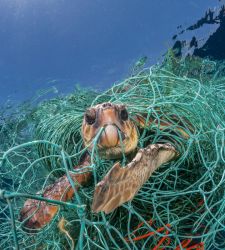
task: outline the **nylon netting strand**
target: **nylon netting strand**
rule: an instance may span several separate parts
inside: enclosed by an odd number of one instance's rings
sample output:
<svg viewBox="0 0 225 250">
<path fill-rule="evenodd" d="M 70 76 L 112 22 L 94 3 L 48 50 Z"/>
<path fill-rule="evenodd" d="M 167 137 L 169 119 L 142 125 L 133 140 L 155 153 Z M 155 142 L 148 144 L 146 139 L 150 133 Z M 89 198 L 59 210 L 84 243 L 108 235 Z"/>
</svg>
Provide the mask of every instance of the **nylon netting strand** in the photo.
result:
<svg viewBox="0 0 225 250">
<path fill-rule="evenodd" d="M 205 247 L 205 249 L 225 249 L 224 239 L 225 231 L 225 150 L 224 146 L 225 112 L 225 81 L 223 64 L 207 60 L 189 59 L 177 61 L 168 57 L 165 62 L 160 66 L 143 69 L 105 92 L 100 94 L 87 90 L 78 90 L 66 97 L 60 97 L 42 102 L 36 106 L 23 105 L 10 114 L 2 110 L 0 128 L 0 150 L 1 157 L 0 178 L 0 249 L 72 249 L 159 249 L 160 247 L 168 249 L 181 249 L 188 246 Z M 84 151 L 80 130 L 84 111 L 87 107 L 106 101 L 126 104 L 131 118 L 138 114 L 144 114 L 155 117 L 159 121 L 166 118 L 171 120 L 171 126 L 163 131 L 153 125 L 140 131 L 139 147 L 145 147 L 148 140 L 154 143 L 166 137 L 174 140 L 182 156 L 177 160 L 161 167 L 153 174 L 131 202 L 126 203 L 109 215 L 92 213 L 90 206 L 92 202 L 95 185 L 102 179 L 115 162 L 111 160 L 105 160 L 98 158 L 96 146 L 91 153 L 91 164 L 86 169 L 94 174 L 92 181 L 78 191 L 71 201 L 59 203 L 60 209 L 52 222 L 38 232 L 32 233 L 24 231 L 23 222 L 19 222 L 19 213 L 25 201 L 29 197 L 36 199 L 41 199 L 41 192 L 48 185 L 64 174 L 68 174 L 79 161 Z M 192 126 L 192 131 L 184 122 L 183 128 L 190 136 L 188 140 L 184 140 L 176 134 L 170 133 L 177 124 L 177 120 L 170 119 L 174 114 L 181 120 L 185 117 Z M 60 230 L 59 223 L 63 225 Z"/>
</svg>

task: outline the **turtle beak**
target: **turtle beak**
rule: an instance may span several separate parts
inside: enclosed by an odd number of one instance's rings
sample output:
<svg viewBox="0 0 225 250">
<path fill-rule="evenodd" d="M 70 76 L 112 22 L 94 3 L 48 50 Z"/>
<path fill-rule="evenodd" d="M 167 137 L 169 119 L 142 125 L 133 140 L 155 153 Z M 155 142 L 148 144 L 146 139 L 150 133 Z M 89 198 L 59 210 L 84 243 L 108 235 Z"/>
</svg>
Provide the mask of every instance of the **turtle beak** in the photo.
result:
<svg viewBox="0 0 225 250">
<path fill-rule="evenodd" d="M 120 130 L 119 129 L 116 125 L 110 124 L 108 125 L 106 125 L 103 132 L 102 133 L 99 140 L 99 146 L 102 147 L 107 148 L 111 148 L 117 146 L 119 143 L 120 145 L 120 139 L 119 132 L 121 136 L 122 141 L 123 140 L 125 139 L 125 134 Z"/>
</svg>

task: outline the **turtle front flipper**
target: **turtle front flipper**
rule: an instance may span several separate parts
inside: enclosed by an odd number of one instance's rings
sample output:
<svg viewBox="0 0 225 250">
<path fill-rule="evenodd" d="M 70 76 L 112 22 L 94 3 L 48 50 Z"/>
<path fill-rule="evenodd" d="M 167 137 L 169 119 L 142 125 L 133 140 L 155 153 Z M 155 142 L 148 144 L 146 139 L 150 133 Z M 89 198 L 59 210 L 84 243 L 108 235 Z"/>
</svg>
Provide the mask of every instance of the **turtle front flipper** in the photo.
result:
<svg viewBox="0 0 225 250">
<path fill-rule="evenodd" d="M 23 226 L 26 231 L 32 232 L 36 232 L 36 230 L 40 229 L 50 223 L 57 213 L 59 209 L 59 206 L 43 201 L 32 199 L 27 199 L 24 205 L 20 212 L 20 221 L 23 222 Z M 48 186 L 41 192 L 36 193 L 43 197 L 52 200 L 63 201 L 67 201 L 71 200 L 74 194 L 74 190 L 71 185 L 68 179 L 67 175 L 64 175 L 54 183 Z M 80 186 L 87 184 L 91 177 L 92 173 L 83 171 L 82 170 L 83 167 L 90 165 L 90 158 L 88 154 L 86 156 L 80 165 L 74 167 L 75 170 L 80 169 L 79 173 L 74 173 L 70 172 L 70 177 L 74 182 L 76 190 L 78 190 Z"/>
<path fill-rule="evenodd" d="M 98 212 L 102 211 L 107 214 L 111 212 L 116 208 L 128 201 L 132 200 L 135 195 L 156 169 L 163 164 L 168 162 L 174 159 L 178 156 L 178 152 L 176 150 L 172 145 L 168 144 L 152 144 L 145 148 L 139 150 L 135 158 L 125 167 L 121 167 L 120 163 L 116 163 L 112 168 L 107 174 L 102 181 L 98 183 L 95 190 L 93 202 L 92 207 L 93 212 Z"/>
</svg>

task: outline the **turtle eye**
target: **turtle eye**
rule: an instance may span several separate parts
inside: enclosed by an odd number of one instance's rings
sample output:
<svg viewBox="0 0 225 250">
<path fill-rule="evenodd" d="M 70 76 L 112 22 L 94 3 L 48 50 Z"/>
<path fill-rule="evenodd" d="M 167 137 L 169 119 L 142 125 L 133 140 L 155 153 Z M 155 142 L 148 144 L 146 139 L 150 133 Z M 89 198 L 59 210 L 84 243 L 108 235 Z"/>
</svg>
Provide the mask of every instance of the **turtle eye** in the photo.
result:
<svg viewBox="0 0 225 250">
<path fill-rule="evenodd" d="M 85 114 L 85 120 L 88 125 L 93 125 L 95 123 L 96 119 L 96 113 L 94 109 L 90 110 L 87 110 Z"/>
<path fill-rule="evenodd" d="M 124 107 L 120 112 L 120 116 L 121 120 L 126 121 L 128 118 L 128 113 L 126 109 Z"/>
</svg>

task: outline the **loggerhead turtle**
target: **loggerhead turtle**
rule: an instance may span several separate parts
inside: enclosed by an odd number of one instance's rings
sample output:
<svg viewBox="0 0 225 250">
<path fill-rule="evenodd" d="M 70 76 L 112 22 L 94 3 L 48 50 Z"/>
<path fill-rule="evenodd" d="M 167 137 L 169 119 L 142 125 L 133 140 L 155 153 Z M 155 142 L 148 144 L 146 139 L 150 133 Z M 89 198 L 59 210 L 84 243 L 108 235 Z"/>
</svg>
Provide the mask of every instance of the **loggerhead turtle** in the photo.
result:
<svg viewBox="0 0 225 250">
<path fill-rule="evenodd" d="M 106 213 L 110 213 L 125 202 L 132 200 L 135 195 L 156 169 L 163 164 L 175 159 L 180 155 L 174 145 L 162 141 L 155 144 L 149 144 L 144 148 L 138 149 L 139 130 L 154 124 L 161 130 L 170 126 L 171 121 L 166 118 L 159 122 L 152 117 L 144 118 L 141 114 L 131 118 L 125 105 L 109 103 L 108 102 L 97 105 L 86 110 L 83 120 L 82 127 L 82 135 L 84 146 L 89 149 L 85 154 L 79 165 L 73 168 L 81 170 L 79 174 L 70 172 L 70 176 L 74 182 L 81 185 L 88 184 L 92 173 L 83 171 L 82 173 L 82 168 L 90 165 L 90 155 L 88 152 L 92 150 L 94 139 L 98 138 L 97 145 L 99 156 L 106 159 L 121 159 L 124 153 L 130 162 L 123 168 L 118 161 L 109 171 L 103 179 L 96 185 L 92 206 L 92 211 L 96 213 L 102 211 Z M 28 199 L 20 212 L 20 220 L 24 222 L 25 227 L 31 229 L 40 229 L 50 222 L 56 214 L 59 207 L 50 203 Z M 66 175 L 64 175 L 53 184 L 46 187 L 42 194 L 43 197 L 54 200 L 68 201 L 73 197 L 74 191 Z M 189 137 L 185 131 L 183 122 L 173 115 L 172 119 L 177 119 L 177 127 L 173 127 L 173 131 L 169 131 L 177 134 L 185 139 Z M 77 184 L 76 188 L 79 188 Z"/>
</svg>

